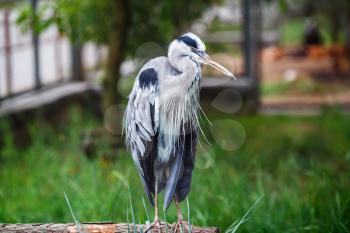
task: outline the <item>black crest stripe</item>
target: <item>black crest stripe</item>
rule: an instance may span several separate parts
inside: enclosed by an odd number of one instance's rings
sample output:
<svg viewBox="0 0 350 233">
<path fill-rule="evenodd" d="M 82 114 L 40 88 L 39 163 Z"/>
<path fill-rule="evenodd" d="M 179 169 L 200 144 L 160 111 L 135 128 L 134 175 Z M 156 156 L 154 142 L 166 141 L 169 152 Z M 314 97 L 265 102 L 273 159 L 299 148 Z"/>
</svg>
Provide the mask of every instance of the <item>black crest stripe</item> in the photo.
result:
<svg viewBox="0 0 350 233">
<path fill-rule="evenodd" d="M 183 42 L 189 46 L 193 47 L 197 49 L 198 49 L 198 45 L 196 41 L 190 37 L 188 36 L 182 36 L 178 38 L 178 40 Z"/>
</svg>

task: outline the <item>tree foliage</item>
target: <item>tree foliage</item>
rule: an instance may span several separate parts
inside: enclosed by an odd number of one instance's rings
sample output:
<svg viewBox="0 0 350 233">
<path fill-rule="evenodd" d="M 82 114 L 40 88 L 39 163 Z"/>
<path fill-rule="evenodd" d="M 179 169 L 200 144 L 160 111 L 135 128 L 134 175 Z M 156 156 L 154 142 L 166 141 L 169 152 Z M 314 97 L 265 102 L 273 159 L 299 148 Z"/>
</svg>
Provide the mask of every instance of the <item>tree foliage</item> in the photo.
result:
<svg viewBox="0 0 350 233">
<path fill-rule="evenodd" d="M 26 30 L 33 28 L 37 34 L 44 31 L 52 25 L 56 25 L 59 31 L 70 38 L 75 44 L 79 43 L 82 44 L 89 41 L 108 45 L 108 58 L 104 81 L 103 104 L 105 108 L 120 101 L 120 97 L 117 92 L 117 88 L 119 77 L 119 68 L 121 63 L 127 54 L 132 54 L 140 44 L 148 41 L 152 41 L 164 46 L 172 38 L 188 27 L 191 22 L 199 17 L 203 11 L 214 3 L 220 2 L 222 0 L 199 0 L 195 1 L 179 0 L 175 1 L 171 0 L 164 0 L 160 1 L 154 0 L 70 0 L 54 0 L 50 1 L 44 1 L 40 3 L 35 15 L 30 6 L 25 6 L 18 18 L 17 22 Z"/>
<path fill-rule="evenodd" d="M 341 33 L 348 29 L 350 21 L 350 0 L 338 0 L 334 1 L 324 0 L 307 0 L 304 2 L 307 16 L 311 16 L 316 17 L 320 23 L 328 27 L 330 34 L 331 38 L 330 39 L 334 42 L 341 42 Z"/>
<path fill-rule="evenodd" d="M 349 27 L 350 19 L 350 0 L 337 0 L 333 1 L 327 0 L 264 0 L 264 2 L 269 3 L 274 3 L 278 4 L 280 10 L 284 13 L 288 13 L 289 8 L 293 5 L 298 5 L 302 12 L 297 12 L 304 17 L 312 17 L 317 21 L 318 25 L 322 25 L 322 28 L 328 32 L 330 36 L 329 40 L 334 43 L 344 42 L 344 36 L 346 43 L 350 44 L 350 31 Z"/>
<path fill-rule="evenodd" d="M 111 31 L 113 27 L 112 23 L 115 16 L 112 11 L 112 1 L 108 0 L 57 0 L 55 1 L 45 1 L 40 4 L 35 15 L 29 5 L 23 7 L 17 21 L 22 27 L 22 29 L 27 30 L 33 26 L 36 33 L 41 33 L 52 25 L 56 25 L 59 31 L 70 38 L 71 40 L 84 42 L 91 41 L 101 44 L 108 44 Z M 168 0 L 163 1 L 149 0 L 133 0 L 129 2 L 130 7 L 128 14 L 128 20 L 127 45 L 125 49 L 129 52 L 133 52 L 138 45 L 146 41 L 153 41 L 163 45 L 177 34 L 186 29 L 191 22 L 199 17 L 205 9 L 215 3 L 220 3 L 222 0 L 204 0 L 194 1 L 180 0 L 176 1 Z"/>
<path fill-rule="evenodd" d="M 110 24 L 111 10 L 109 2 L 105 0 L 99 1 L 88 0 L 84 1 L 76 0 L 59 0 L 55 1 L 47 1 L 40 3 L 35 14 L 29 4 L 24 5 L 21 10 L 19 17 L 17 18 L 17 22 L 22 28 L 25 31 L 32 29 L 39 34 L 43 32 L 53 25 L 57 27 L 60 33 L 66 35 L 73 41 L 93 41 L 99 43 L 106 43 L 107 40 L 108 30 L 111 26 Z"/>
</svg>

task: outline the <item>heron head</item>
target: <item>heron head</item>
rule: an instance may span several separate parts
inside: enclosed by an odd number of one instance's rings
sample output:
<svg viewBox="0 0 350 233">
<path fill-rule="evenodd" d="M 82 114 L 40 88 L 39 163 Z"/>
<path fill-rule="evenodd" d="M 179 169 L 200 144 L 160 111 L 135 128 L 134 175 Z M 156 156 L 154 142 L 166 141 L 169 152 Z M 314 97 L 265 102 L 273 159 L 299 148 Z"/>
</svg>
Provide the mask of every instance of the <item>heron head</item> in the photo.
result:
<svg viewBox="0 0 350 233">
<path fill-rule="evenodd" d="M 228 70 L 224 67 L 218 63 L 212 60 L 206 52 L 206 47 L 202 40 L 196 35 L 193 33 L 189 32 L 182 35 L 174 40 L 169 47 L 168 55 L 169 57 L 175 54 L 178 56 L 187 56 L 197 63 L 211 66 L 224 74 L 231 77 L 235 78 L 233 74 Z"/>
</svg>

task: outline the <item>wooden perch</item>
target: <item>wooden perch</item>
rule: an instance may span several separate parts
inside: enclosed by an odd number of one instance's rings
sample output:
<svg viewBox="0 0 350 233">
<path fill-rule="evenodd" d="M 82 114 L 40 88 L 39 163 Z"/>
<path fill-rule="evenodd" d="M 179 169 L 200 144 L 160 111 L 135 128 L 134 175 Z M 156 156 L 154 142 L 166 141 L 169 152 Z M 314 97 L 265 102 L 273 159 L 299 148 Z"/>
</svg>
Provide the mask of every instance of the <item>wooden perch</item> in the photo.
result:
<svg viewBox="0 0 350 233">
<path fill-rule="evenodd" d="M 0 233 L 77 233 L 81 232 L 86 233 L 123 233 L 128 232 L 128 226 L 131 233 L 133 233 L 133 224 L 121 223 L 116 224 L 111 222 L 102 222 L 98 223 L 82 223 L 81 225 L 83 229 L 77 229 L 77 225 L 73 223 L 61 224 L 57 223 L 45 224 L 41 223 L 33 224 L 0 224 Z M 191 233 L 219 233 L 220 229 L 217 227 L 207 227 L 191 226 Z M 168 228 L 168 232 L 172 233 L 173 226 L 170 224 L 162 222 L 161 225 L 162 231 L 160 232 L 165 233 L 166 231 L 166 225 Z M 136 225 L 136 232 L 140 233 L 140 225 Z M 146 228 L 146 225 L 141 225 L 143 232 Z M 188 232 L 185 228 L 182 232 Z M 153 232 L 159 232 L 154 230 Z M 180 232 L 179 230 L 176 232 Z"/>
</svg>

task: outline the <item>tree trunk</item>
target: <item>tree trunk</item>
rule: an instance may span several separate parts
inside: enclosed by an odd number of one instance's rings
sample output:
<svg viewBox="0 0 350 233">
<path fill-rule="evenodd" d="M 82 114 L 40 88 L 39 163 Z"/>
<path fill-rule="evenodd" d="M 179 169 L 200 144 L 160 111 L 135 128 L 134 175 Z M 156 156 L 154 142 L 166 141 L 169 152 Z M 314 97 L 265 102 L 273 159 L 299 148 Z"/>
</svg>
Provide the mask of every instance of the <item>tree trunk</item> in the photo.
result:
<svg viewBox="0 0 350 233">
<path fill-rule="evenodd" d="M 348 64 L 350 64 L 350 27 L 348 27 L 350 26 L 346 27 L 345 32 L 345 44 L 347 60 L 348 60 Z M 346 19 L 346 24 L 344 25 L 350 25 L 350 3 L 349 5 Z"/>
<path fill-rule="evenodd" d="M 72 54 L 72 77 L 74 81 L 82 81 L 84 80 L 84 76 L 82 60 L 82 46 L 81 44 L 76 42 L 72 42 L 72 46 L 71 50 Z"/>
<path fill-rule="evenodd" d="M 35 233 L 40 232 L 47 233 L 45 232 L 56 233 L 76 233 L 80 232 L 99 233 L 118 233 L 133 232 L 133 224 L 129 224 L 123 223 L 116 224 L 109 222 L 104 223 L 90 223 L 82 224 L 81 228 L 77 228 L 76 224 L 72 223 L 64 224 L 6 224 L 0 224 L 0 233 Z M 220 229 L 216 227 L 205 227 L 191 226 L 191 233 L 219 233 Z M 171 230 L 173 226 L 162 222 L 161 225 L 162 233 L 166 231 L 166 225 L 168 228 L 168 232 L 172 232 Z M 140 225 L 136 225 L 136 232 L 139 233 L 140 231 Z M 141 225 L 144 233 L 146 227 L 145 225 Z M 184 229 L 183 232 L 188 232 L 188 230 Z M 176 231 L 180 233 L 180 230 Z"/>
<path fill-rule="evenodd" d="M 109 45 L 108 58 L 106 70 L 106 76 L 104 81 L 103 102 L 103 106 L 105 110 L 112 105 L 116 104 L 120 102 L 120 96 L 118 93 L 117 86 L 120 75 L 120 66 L 124 58 L 125 54 L 125 49 L 127 36 L 127 32 L 129 9 L 128 0 L 112 0 L 111 5 L 113 14 L 113 18 L 112 27 L 109 40 Z"/>
<path fill-rule="evenodd" d="M 340 32 L 342 31 L 341 24 L 341 22 L 342 18 L 340 17 L 338 12 L 334 11 L 330 14 L 332 20 L 331 21 L 331 36 L 330 34 L 333 43 L 339 43 Z"/>
</svg>

